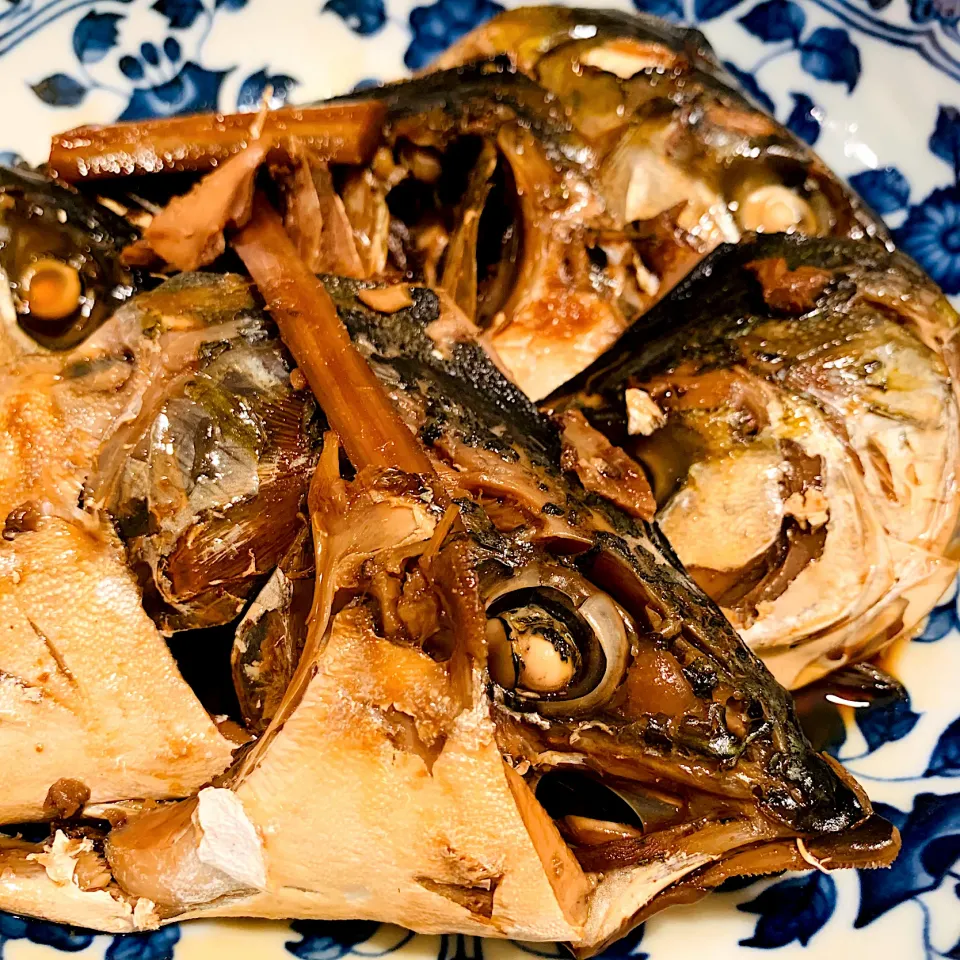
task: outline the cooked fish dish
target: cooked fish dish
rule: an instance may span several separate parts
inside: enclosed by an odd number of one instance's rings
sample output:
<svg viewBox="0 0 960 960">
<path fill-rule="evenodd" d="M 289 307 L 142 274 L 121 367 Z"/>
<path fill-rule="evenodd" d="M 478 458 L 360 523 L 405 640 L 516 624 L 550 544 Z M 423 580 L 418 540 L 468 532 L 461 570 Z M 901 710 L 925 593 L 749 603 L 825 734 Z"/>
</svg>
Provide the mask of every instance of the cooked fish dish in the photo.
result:
<svg viewBox="0 0 960 960">
<path fill-rule="evenodd" d="M 956 575 L 956 562 L 945 556 L 959 517 L 956 314 L 936 288 L 904 257 L 876 244 L 772 235 L 720 248 L 628 332 L 611 351 L 546 403 L 555 410 L 576 410 L 644 466 L 657 498 L 659 524 L 690 574 L 721 607 L 744 639 L 787 687 L 803 686 L 852 661 L 863 660 L 897 637 L 913 633 Z"/>
<path fill-rule="evenodd" d="M 898 855 L 900 837 L 849 772 L 807 740 L 790 691 L 857 667 L 881 683 L 876 654 L 916 633 L 957 570 L 951 551 L 959 511 L 955 313 L 931 280 L 894 248 L 880 221 L 808 149 L 736 91 L 700 35 L 645 16 L 545 7 L 504 13 L 465 37 L 423 75 L 311 106 L 77 128 L 55 137 L 44 168 L 0 170 L 0 517 L 0 750 L 17 774 L 0 785 L 0 910 L 111 932 L 141 931 L 201 916 L 379 920 L 423 931 L 559 942 L 588 958 L 667 906 L 695 902 L 727 880 L 793 870 L 885 867 Z"/>
</svg>

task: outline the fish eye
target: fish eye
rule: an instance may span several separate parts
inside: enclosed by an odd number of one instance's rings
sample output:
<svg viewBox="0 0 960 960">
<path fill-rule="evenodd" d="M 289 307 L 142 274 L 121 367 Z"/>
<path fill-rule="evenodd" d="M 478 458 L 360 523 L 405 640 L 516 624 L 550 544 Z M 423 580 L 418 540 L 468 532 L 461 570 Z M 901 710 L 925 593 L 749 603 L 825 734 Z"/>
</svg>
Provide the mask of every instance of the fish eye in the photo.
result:
<svg viewBox="0 0 960 960">
<path fill-rule="evenodd" d="M 790 232 L 796 230 L 806 233 L 816 232 L 816 219 L 810 205 L 795 191 L 785 186 L 777 184 L 767 184 L 749 193 L 739 204 L 739 219 L 743 229 L 761 232 Z"/>
<path fill-rule="evenodd" d="M 82 286 L 79 273 L 75 267 L 56 259 L 47 257 L 38 260 L 28 265 L 19 276 L 19 288 L 20 298 L 28 308 L 31 316 L 44 321 L 61 321 L 73 314 L 78 308 L 82 294 Z"/>
<path fill-rule="evenodd" d="M 507 700 L 520 709 L 531 709 L 548 716 L 571 716 L 584 713 L 607 701 L 624 677 L 633 625 L 614 600 L 575 572 L 563 567 L 531 565 L 489 591 L 486 598 L 488 665 L 491 680 L 503 691 Z"/>
</svg>

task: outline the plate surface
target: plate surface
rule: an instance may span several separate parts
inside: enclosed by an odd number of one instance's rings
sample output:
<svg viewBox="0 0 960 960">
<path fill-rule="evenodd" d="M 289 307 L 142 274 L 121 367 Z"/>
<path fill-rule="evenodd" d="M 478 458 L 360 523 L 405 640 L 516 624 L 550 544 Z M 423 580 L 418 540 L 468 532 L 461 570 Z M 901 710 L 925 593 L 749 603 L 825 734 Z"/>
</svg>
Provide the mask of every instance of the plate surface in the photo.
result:
<svg viewBox="0 0 960 960">
<path fill-rule="evenodd" d="M 312 100 L 416 69 L 473 26 L 503 8 L 492 0 L 337 0 L 0 0 L 0 161 L 44 159 L 49 135 L 80 123 L 205 110 L 254 109 L 269 83 L 275 102 Z M 960 8 L 959 0 L 636 0 L 639 9 L 699 26 L 749 93 L 806 140 L 888 220 L 898 241 L 952 296 L 960 295 Z M 605 956 L 655 960 L 746 960 L 750 956 L 932 960 L 960 957 L 960 637 L 955 587 L 935 610 L 922 636 L 897 654 L 896 672 L 909 688 L 910 702 L 869 709 L 845 708 L 832 747 L 864 784 L 877 806 L 903 833 L 903 852 L 890 871 L 812 873 L 765 880 L 659 916 L 609 950 Z M 370 922 L 197 922 L 142 935 L 106 937 L 0 914 L 0 960 L 50 960 L 64 952 L 99 960 L 338 960 L 346 956 L 441 960 L 508 960 L 565 956 L 551 944 L 517 944 L 459 936 L 425 937 Z"/>
</svg>

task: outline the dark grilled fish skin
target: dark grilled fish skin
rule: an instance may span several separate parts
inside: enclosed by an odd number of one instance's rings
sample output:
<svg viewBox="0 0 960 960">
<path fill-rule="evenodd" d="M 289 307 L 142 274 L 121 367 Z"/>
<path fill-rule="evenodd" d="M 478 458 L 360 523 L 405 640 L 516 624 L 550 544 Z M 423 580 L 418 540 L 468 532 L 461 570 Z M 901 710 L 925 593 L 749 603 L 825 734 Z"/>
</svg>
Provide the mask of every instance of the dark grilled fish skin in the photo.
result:
<svg viewBox="0 0 960 960">
<path fill-rule="evenodd" d="M 114 310 L 137 292 L 142 280 L 139 273 L 120 264 L 120 251 L 140 234 L 128 221 L 88 198 L 29 169 L 0 167 L 0 268 L 5 278 L 0 286 L 0 314 L 3 329 L 0 344 L 0 359 L 45 350 L 66 350 L 81 342 L 102 324 Z M 67 270 L 68 282 L 76 283 L 66 302 L 50 316 L 30 295 L 30 281 L 40 267 Z"/>
<path fill-rule="evenodd" d="M 944 556 L 960 511 L 958 488 L 956 314 L 939 291 L 908 258 L 874 243 L 761 235 L 717 250 L 603 357 L 544 403 L 552 411 L 580 409 L 594 426 L 641 461 L 652 478 L 661 523 L 690 572 L 725 609 L 746 640 L 786 686 L 799 687 L 848 662 L 865 658 L 896 637 L 909 634 L 934 605 L 956 570 Z"/>
</svg>

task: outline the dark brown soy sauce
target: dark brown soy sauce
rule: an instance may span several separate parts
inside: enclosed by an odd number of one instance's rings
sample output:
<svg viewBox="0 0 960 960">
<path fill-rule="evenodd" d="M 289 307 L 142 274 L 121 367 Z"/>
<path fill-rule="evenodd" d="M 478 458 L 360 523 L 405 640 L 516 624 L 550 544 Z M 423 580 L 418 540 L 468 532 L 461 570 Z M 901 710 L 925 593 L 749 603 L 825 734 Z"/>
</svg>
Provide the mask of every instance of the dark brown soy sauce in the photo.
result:
<svg viewBox="0 0 960 960">
<path fill-rule="evenodd" d="M 828 676 L 794 692 L 794 696 L 801 725 L 816 750 L 835 754 L 846 739 L 846 722 L 852 710 L 882 707 L 898 700 L 906 700 L 908 695 L 905 686 L 890 672 L 892 668 L 891 657 L 885 657 L 881 662 L 848 665 Z"/>
</svg>

